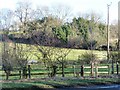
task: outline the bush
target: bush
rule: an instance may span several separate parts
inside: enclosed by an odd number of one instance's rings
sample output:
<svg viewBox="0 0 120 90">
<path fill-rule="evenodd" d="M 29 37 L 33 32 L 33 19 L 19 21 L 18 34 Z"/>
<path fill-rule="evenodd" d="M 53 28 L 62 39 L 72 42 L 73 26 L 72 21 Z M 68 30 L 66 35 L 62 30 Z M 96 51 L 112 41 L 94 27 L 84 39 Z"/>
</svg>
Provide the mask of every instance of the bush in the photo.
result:
<svg viewBox="0 0 120 90">
<path fill-rule="evenodd" d="M 85 53 L 80 56 L 78 56 L 78 63 L 83 64 L 89 64 L 98 62 L 97 59 L 97 58 L 96 54 L 85 52 L 87 53 Z"/>
<path fill-rule="evenodd" d="M 111 52 L 110 55 L 110 59 L 113 60 L 114 64 L 116 62 L 119 62 L 118 57 L 118 52 Z"/>
</svg>

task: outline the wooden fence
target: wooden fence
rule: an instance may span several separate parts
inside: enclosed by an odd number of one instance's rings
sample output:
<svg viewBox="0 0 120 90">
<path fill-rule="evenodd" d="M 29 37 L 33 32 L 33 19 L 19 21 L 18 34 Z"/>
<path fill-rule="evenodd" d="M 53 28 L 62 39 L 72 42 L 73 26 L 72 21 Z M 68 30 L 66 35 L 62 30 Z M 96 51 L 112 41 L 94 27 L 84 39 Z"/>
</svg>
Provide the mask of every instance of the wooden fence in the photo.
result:
<svg viewBox="0 0 120 90">
<path fill-rule="evenodd" d="M 70 74 L 76 77 L 82 76 L 86 76 L 86 75 L 90 76 L 91 74 L 91 66 L 82 66 L 82 67 L 78 65 L 72 65 L 74 66 L 69 66 L 65 68 L 65 74 L 67 77 L 67 74 Z M 94 76 L 103 75 L 110 75 L 111 73 L 111 68 L 108 64 L 108 66 L 97 66 L 93 67 L 93 71 L 95 72 L 93 72 Z M 27 75 L 29 76 L 30 74 L 32 78 L 34 76 L 37 75 L 48 75 L 48 71 L 49 72 L 47 69 L 43 68 L 39 69 L 33 69 L 29 70 L 31 71 L 27 70 Z M 20 74 L 18 70 L 14 70 L 10 75 L 11 76 L 20 76 Z M 4 77 L 5 75 L 4 71 L 0 70 L 0 76 Z M 120 69 L 119 70 L 120 67 L 118 67 L 115 71 L 114 73 L 118 74 Z M 58 75 L 62 74 L 61 70 L 57 72 L 57 76 Z"/>
<path fill-rule="evenodd" d="M 93 68 L 93 76 L 104 75 L 102 74 L 109 75 L 110 75 L 111 70 L 110 66 L 96 66 L 94 67 Z M 91 66 L 83 66 L 83 74 L 86 75 L 86 74 L 91 75 Z M 80 68 L 77 66 L 78 67 L 74 66 L 73 65 L 74 71 L 74 75 L 75 77 L 77 73 L 77 77 L 79 73 L 80 75 L 82 73 L 81 68 Z M 80 69 L 80 73 L 79 70 L 78 69 Z M 82 74 L 82 76 L 83 76 L 83 75 Z"/>
</svg>

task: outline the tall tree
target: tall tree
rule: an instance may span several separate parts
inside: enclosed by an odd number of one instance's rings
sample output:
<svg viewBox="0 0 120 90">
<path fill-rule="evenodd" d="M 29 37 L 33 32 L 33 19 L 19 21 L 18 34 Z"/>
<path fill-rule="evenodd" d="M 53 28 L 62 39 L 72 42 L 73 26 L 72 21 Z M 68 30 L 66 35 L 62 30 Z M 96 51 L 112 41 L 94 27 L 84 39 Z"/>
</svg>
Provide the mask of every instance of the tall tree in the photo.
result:
<svg viewBox="0 0 120 90">
<path fill-rule="evenodd" d="M 25 35 L 26 38 L 27 36 L 28 28 L 27 27 L 27 23 L 34 19 L 35 18 L 34 15 L 35 15 L 34 10 L 30 7 L 32 7 L 32 4 L 30 2 L 26 1 L 20 1 L 22 2 L 18 2 L 17 5 L 15 12 L 15 14 L 16 20 L 14 20 L 18 22 L 17 23 L 19 27 L 18 27 L 21 32 L 24 32 L 21 34 Z"/>
<path fill-rule="evenodd" d="M 69 17 L 70 19 L 72 15 L 71 8 L 70 7 L 63 4 L 55 4 L 57 5 L 53 5 L 53 7 L 51 9 L 51 14 L 55 17 L 60 20 L 62 20 L 63 24 L 64 23 L 69 21 Z"/>
<path fill-rule="evenodd" d="M 80 43 L 84 44 L 81 42 L 84 42 L 87 46 L 86 42 L 87 44 L 88 38 L 88 32 L 89 24 L 88 26 L 89 22 L 88 20 L 81 17 L 77 18 L 79 19 L 75 18 L 74 18 L 72 23 L 72 27 L 76 29 L 72 29 L 74 30 L 75 30 L 75 31 L 79 38 L 79 41 L 83 41 L 78 43 Z"/>
<path fill-rule="evenodd" d="M 12 24 L 12 20 L 13 14 L 11 10 L 7 9 L 2 9 L 0 12 L 0 24 L 1 24 L 0 28 L 2 35 L 2 42 L 4 42 L 0 45 L 2 45 L 2 50 L 1 51 L 3 52 L 0 52 L 2 56 L 2 60 L 1 61 L 3 68 L 4 72 L 5 70 L 6 75 L 6 79 L 8 79 L 13 66 L 13 64 L 12 60 L 13 60 L 12 56 L 13 52 L 12 53 L 9 47 L 10 43 L 11 42 L 7 36 L 8 36 L 9 32 L 10 29 Z"/>
<path fill-rule="evenodd" d="M 65 25 L 65 24 L 59 27 L 56 27 L 52 29 L 53 32 L 56 37 L 56 38 L 60 39 L 63 43 L 64 45 L 64 43 L 67 44 L 68 44 L 69 36 L 71 32 L 71 28 L 70 25 Z"/>
</svg>

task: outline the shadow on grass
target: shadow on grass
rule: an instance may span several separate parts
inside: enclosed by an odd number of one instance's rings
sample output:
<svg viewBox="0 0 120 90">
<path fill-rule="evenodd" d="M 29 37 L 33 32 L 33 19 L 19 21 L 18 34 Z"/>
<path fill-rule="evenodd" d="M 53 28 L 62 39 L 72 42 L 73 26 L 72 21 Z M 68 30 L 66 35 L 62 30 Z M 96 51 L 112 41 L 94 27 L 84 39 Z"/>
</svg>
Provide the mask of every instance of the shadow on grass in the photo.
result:
<svg viewBox="0 0 120 90">
<path fill-rule="evenodd" d="M 30 86 L 32 87 L 22 88 L 3 88 L 0 90 L 55 90 L 55 89 L 43 88 L 36 86 Z"/>
</svg>

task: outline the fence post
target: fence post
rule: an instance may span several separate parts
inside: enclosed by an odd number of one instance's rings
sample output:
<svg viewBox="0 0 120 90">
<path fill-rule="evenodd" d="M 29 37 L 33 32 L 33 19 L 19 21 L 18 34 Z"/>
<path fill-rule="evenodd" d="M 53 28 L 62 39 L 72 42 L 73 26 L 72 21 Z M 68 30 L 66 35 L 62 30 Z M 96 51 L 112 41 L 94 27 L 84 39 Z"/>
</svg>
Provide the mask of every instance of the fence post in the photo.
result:
<svg viewBox="0 0 120 90">
<path fill-rule="evenodd" d="M 112 59 L 112 63 L 111 68 L 112 69 L 111 74 L 114 74 L 114 63 Z"/>
<path fill-rule="evenodd" d="M 21 78 L 21 70 L 19 70 L 20 80 Z"/>
<path fill-rule="evenodd" d="M 62 61 L 62 77 L 65 77 L 64 67 L 64 63 Z"/>
<path fill-rule="evenodd" d="M 95 66 L 95 75 L 97 78 L 98 74 L 98 68 L 96 64 Z"/>
<path fill-rule="evenodd" d="M 84 65 L 81 65 L 81 76 L 84 77 Z"/>
<path fill-rule="evenodd" d="M 75 77 L 76 72 L 75 71 L 75 65 L 73 65 L 73 76 Z"/>
<path fill-rule="evenodd" d="M 110 75 L 110 65 L 108 65 L 108 75 Z"/>
<path fill-rule="evenodd" d="M 117 76 L 119 73 L 119 65 L 117 61 L 116 66 Z"/>
<path fill-rule="evenodd" d="M 31 68 L 29 64 L 28 66 L 28 76 L 30 80 L 31 78 Z"/>
<path fill-rule="evenodd" d="M 94 76 L 94 63 L 91 63 L 91 76 Z"/>
</svg>

